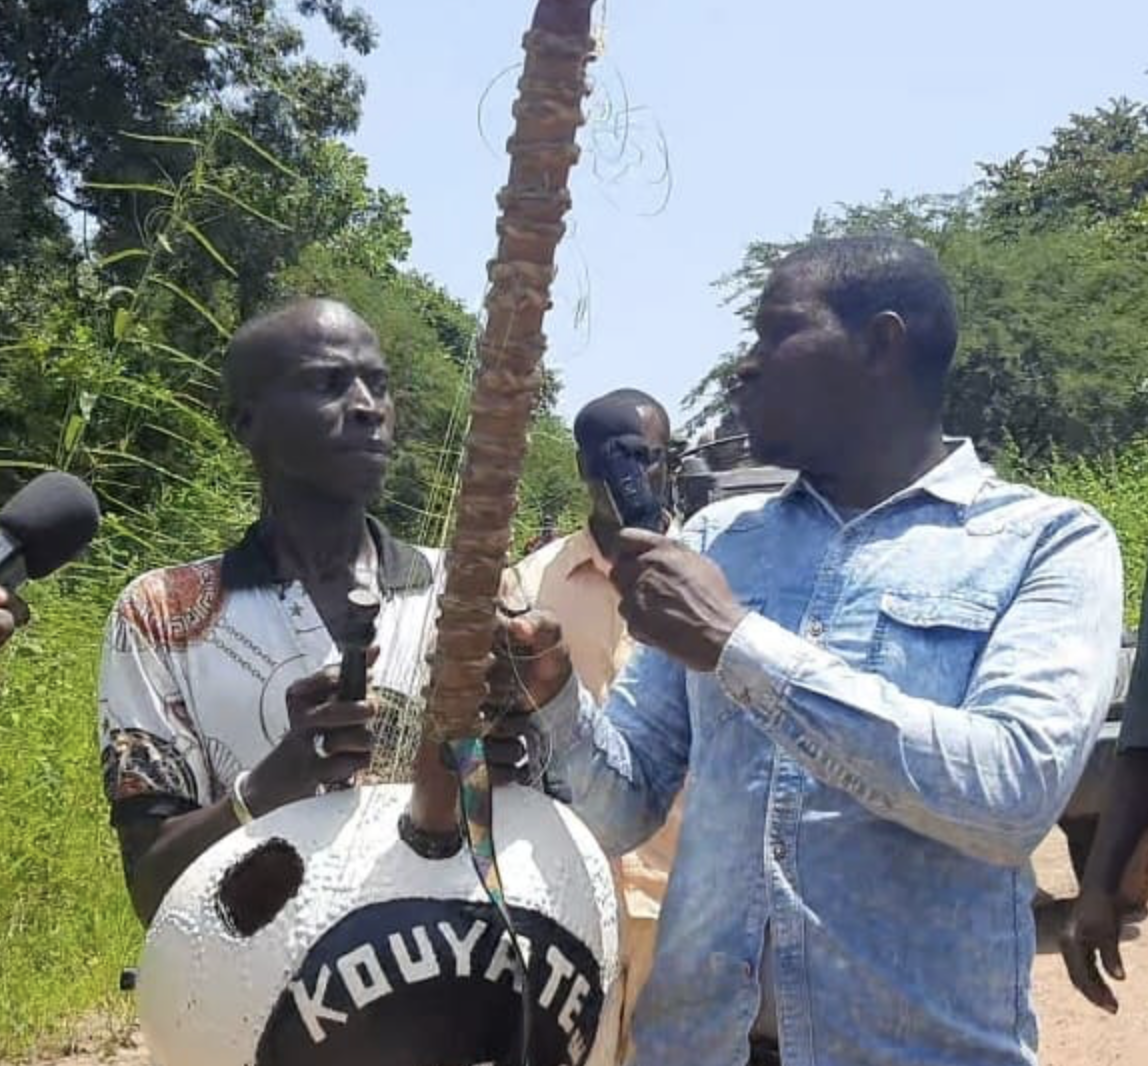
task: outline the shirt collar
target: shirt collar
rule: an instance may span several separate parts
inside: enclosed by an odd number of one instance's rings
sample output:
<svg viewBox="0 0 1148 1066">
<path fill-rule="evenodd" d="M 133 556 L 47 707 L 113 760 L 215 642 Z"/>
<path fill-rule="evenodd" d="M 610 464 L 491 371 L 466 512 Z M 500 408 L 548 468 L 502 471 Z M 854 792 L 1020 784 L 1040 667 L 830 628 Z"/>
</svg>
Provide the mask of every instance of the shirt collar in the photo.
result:
<svg viewBox="0 0 1148 1066">
<path fill-rule="evenodd" d="M 919 480 L 898 496 L 913 491 L 924 491 L 939 499 L 965 508 L 973 503 L 986 481 L 991 475 L 991 469 L 982 463 L 970 438 L 944 437 L 944 443 L 949 449 L 948 457 L 923 475 Z"/>
<path fill-rule="evenodd" d="M 981 461 L 970 438 L 944 437 L 943 442 L 949 449 L 949 455 L 910 485 L 899 491 L 878 506 L 921 492 L 927 493 L 940 500 L 964 507 L 970 506 L 993 471 Z M 821 495 L 802 474 L 778 493 L 782 499 L 798 492 L 804 492 L 822 501 Z"/>
<path fill-rule="evenodd" d="M 602 553 L 588 526 L 584 526 L 579 531 L 569 536 L 560 553 L 561 572 L 564 579 L 568 578 L 579 569 L 589 564 L 603 576 L 609 577 L 612 570 L 612 564 Z M 671 517 L 665 535 L 674 539 L 679 533 L 679 526 L 676 520 Z"/>
<path fill-rule="evenodd" d="M 367 515 L 368 529 L 377 549 L 379 564 L 378 579 L 380 591 L 385 593 L 424 590 L 433 584 L 433 570 L 427 557 L 416 548 L 394 537 L 373 516 Z M 274 561 L 267 547 L 261 524 L 258 520 L 248 528 L 239 544 L 225 552 L 223 557 L 221 579 L 224 590 L 233 591 L 267 588 L 283 582 L 275 570 Z"/>
<path fill-rule="evenodd" d="M 588 527 L 583 527 L 568 538 L 561 551 L 561 572 L 564 579 L 568 578 L 576 571 L 588 564 L 604 576 L 609 576 L 612 566 L 602 553 Z"/>
</svg>

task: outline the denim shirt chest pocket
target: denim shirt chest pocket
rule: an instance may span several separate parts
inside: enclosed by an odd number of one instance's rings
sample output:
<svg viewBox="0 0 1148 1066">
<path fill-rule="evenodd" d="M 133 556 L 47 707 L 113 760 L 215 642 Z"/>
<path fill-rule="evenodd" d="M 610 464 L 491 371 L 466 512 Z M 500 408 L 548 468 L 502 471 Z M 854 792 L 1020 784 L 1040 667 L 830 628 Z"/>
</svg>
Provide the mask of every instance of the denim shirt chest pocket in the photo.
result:
<svg viewBox="0 0 1148 1066">
<path fill-rule="evenodd" d="M 886 678 L 904 693 L 950 706 L 959 706 L 964 699 L 973 670 L 996 622 L 999 611 L 995 598 L 977 591 L 963 589 L 952 593 L 909 590 L 886 590 L 880 596 L 866 668 Z"/>
</svg>

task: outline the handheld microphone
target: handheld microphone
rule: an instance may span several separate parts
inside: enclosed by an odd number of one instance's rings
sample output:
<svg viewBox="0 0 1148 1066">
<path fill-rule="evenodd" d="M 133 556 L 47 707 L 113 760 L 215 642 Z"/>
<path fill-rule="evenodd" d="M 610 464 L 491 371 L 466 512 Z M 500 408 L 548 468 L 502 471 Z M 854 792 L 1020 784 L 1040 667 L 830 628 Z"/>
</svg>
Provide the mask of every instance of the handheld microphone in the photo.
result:
<svg viewBox="0 0 1148 1066">
<path fill-rule="evenodd" d="M 344 621 L 340 643 L 342 651 L 338 684 L 338 698 L 342 701 L 358 701 L 366 698 L 368 686 L 367 655 L 376 633 L 376 621 L 381 602 L 377 594 L 367 589 L 355 588 L 348 593 L 347 615 Z M 327 792 L 343 791 L 354 786 L 353 778 L 342 782 L 336 782 L 325 787 Z"/>
<path fill-rule="evenodd" d="M 610 439 L 601 446 L 599 461 L 599 473 L 622 527 L 644 529 L 661 534 L 664 530 L 664 508 L 651 486 L 645 462 L 617 439 Z"/>
<path fill-rule="evenodd" d="M 11 591 L 27 580 L 43 578 L 78 556 L 89 544 L 98 530 L 100 515 L 97 500 L 88 486 L 73 475 L 52 471 L 38 476 L 12 497 L 0 511 L 0 584 Z"/>
<path fill-rule="evenodd" d="M 366 698 L 368 684 L 367 675 L 367 654 L 374 639 L 377 616 L 381 604 L 378 596 L 370 590 L 357 588 L 348 593 L 348 610 L 341 641 L 343 652 L 340 667 L 338 694 L 341 701 L 357 701 Z"/>
</svg>

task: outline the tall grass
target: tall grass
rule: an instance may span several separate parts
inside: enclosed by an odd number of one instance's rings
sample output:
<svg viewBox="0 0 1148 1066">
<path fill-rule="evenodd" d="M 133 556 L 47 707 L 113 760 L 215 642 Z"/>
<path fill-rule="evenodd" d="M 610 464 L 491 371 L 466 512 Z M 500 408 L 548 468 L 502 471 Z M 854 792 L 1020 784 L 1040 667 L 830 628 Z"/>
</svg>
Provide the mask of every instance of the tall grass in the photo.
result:
<svg viewBox="0 0 1148 1066">
<path fill-rule="evenodd" d="M 179 183 L 162 176 L 157 185 L 114 183 L 106 187 L 145 198 L 158 189 L 163 207 L 150 213 L 138 247 L 122 249 L 99 264 L 81 263 L 74 292 L 63 284 L 58 300 L 42 299 L 16 319 L 17 336 L 2 338 L 9 407 L 36 413 L 32 425 L 41 432 L 0 454 L 0 468 L 46 465 L 70 468 L 87 477 L 99 494 L 105 515 L 101 536 L 85 560 L 55 580 L 29 586 L 34 620 L 0 655 L 0 1060 L 59 1041 L 66 1043 L 79 1018 L 95 1010 L 126 1020 L 132 1013 L 131 997 L 118 991 L 119 972 L 134 963 L 142 937 L 128 900 L 101 783 L 96 700 L 102 633 L 115 597 L 140 570 L 204 556 L 225 546 L 255 515 L 255 489 L 248 465 L 214 414 L 220 347 L 230 326 L 178 283 L 190 261 L 175 254 L 191 233 L 197 255 L 232 272 L 194 223 L 217 187 L 215 144 L 226 136 L 240 137 L 220 111 L 201 140 L 187 140 L 195 164 Z"/>
<path fill-rule="evenodd" d="M 148 568 L 209 555 L 232 542 L 255 514 L 254 488 L 245 462 L 226 448 L 198 465 L 196 482 L 166 487 L 146 514 L 112 513 L 88 556 L 55 579 L 26 586 L 34 618 L 0 654 L 0 1061 L 70 1041 L 80 1020 L 97 1011 L 110 1019 L 112 1030 L 130 1021 L 134 1006 L 131 995 L 118 992 L 120 970 L 135 963 L 143 934 L 127 900 L 116 842 L 103 793 L 97 732 L 97 686 L 103 631 L 115 598 L 131 578 Z"/>
<path fill-rule="evenodd" d="M 115 589 L 102 581 L 65 585 L 48 581 L 29 592 L 36 620 L 0 656 L 0 890 L 0 1058 L 12 1057 L 67 1037 L 78 1015 L 95 1008 L 125 1017 L 131 1005 L 117 989 L 120 970 L 134 961 L 141 934 L 124 892 L 117 851 L 100 788 L 94 699 L 101 629 Z"/>
</svg>

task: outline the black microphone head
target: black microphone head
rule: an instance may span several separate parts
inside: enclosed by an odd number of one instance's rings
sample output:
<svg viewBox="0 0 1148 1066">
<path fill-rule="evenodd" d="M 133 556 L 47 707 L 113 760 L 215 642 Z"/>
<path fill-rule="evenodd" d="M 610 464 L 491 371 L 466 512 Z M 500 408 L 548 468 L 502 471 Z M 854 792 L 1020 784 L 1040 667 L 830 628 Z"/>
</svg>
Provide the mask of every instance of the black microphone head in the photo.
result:
<svg viewBox="0 0 1148 1066">
<path fill-rule="evenodd" d="M 20 544 L 28 577 L 32 579 L 43 578 L 76 557 L 93 539 L 98 529 L 100 517 L 98 503 L 90 488 L 77 477 L 56 470 L 38 476 L 11 498 L 0 511 L 0 527 Z"/>
</svg>

